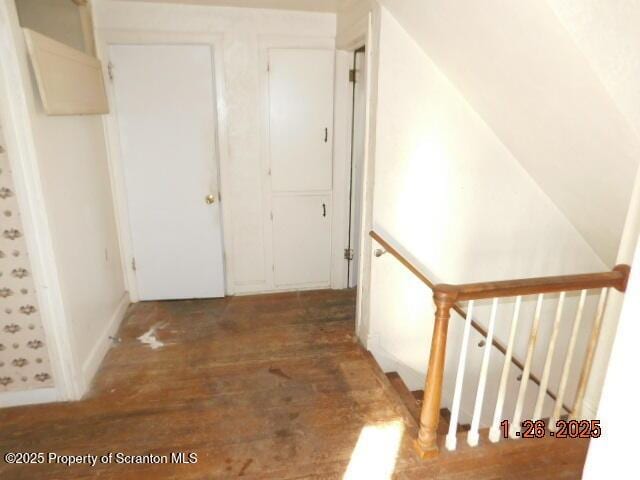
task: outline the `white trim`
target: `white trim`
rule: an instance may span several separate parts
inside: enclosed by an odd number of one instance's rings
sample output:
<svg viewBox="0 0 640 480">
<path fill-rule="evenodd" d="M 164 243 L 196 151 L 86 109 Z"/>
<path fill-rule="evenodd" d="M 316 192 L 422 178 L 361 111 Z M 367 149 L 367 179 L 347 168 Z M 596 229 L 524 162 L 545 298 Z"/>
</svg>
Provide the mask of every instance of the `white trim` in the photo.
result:
<svg viewBox="0 0 640 480">
<path fill-rule="evenodd" d="M 424 383 L 425 375 L 405 365 L 405 363 L 381 346 L 380 336 L 377 332 L 368 336 L 367 341 L 367 348 L 373 356 L 376 362 L 382 371 L 386 373 L 391 372 L 397 372 L 409 390 L 419 390 L 424 388 Z"/>
<path fill-rule="evenodd" d="M 373 355 L 381 369 L 385 372 L 397 371 L 397 367 L 399 362 L 395 357 L 381 347 L 380 334 L 378 333 L 370 333 L 367 337 L 364 343 L 365 348 Z"/>
<path fill-rule="evenodd" d="M 233 261 L 232 222 L 231 206 L 229 201 L 231 186 L 230 175 L 231 169 L 227 128 L 227 106 L 225 93 L 224 54 L 224 35 L 220 33 L 186 33 L 171 31 L 149 31 L 110 29 L 97 30 L 96 42 L 98 55 L 104 65 L 109 65 L 109 46 L 117 44 L 137 44 L 150 45 L 157 44 L 174 45 L 189 44 L 206 45 L 211 48 L 214 74 L 217 123 L 217 135 L 216 142 L 218 149 L 219 189 L 222 198 L 221 205 L 225 280 L 226 294 L 231 295 L 235 293 Z M 105 133 L 107 141 L 107 152 L 114 202 L 114 206 L 123 270 L 131 302 L 139 302 L 139 297 L 135 273 L 131 267 L 134 254 L 126 196 L 117 114 L 114 106 L 111 113 L 105 117 Z M 114 87 L 105 68 L 103 73 L 110 105 L 115 106 L 114 97 Z M 114 70 L 117 76 L 117 65 Z"/>
<path fill-rule="evenodd" d="M 340 248 L 334 249 L 332 264 L 332 280 L 331 285 L 333 289 L 349 288 L 348 271 L 348 263 L 344 258 L 343 251 L 349 244 L 349 225 L 350 221 L 349 214 L 351 171 L 352 136 L 353 90 L 352 84 L 349 80 L 349 72 L 353 65 L 353 57 L 356 50 L 364 46 L 366 51 L 366 35 L 359 35 L 352 45 L 347 48 L 336 50 L 336 71 L 334 113 L 334 170 L 333 174 L 334 188 L 334 204 L 341 206 L 339 210 L 334 207 L 334 237 L 339 242 Z M 353 228 L 360 227 L 356 223 Z M 369 120 L 365 119 L 365 126 Z M 353 248 L 356 253 L 359 249 Z M 335 212 L 341 213 L 335 216 Z"/>
<path fill-rule="evenodd" d="M 48 403 L 60 400 L 59 393 L 57 389 L 53 387 L 28 390 L 4 392 L 0 393 L 0 408 Z"/>
<path fill-rule="evenodd" d="M 356 310 L 356 333 L 360 339 L 367 338 L 370 326 L 370 293 L 372 250 L 372 240 L 369 235 L 369 230 L 372 226 L 373 214 L 375 159 L 375 136 L 371 133 L 375 131 L 375 123 L 377 96 L 377 73 L 379 44 L 379 7 L 375 7 L 374 13 L 368 15 L 368 23 L 366 45 L 366 88 L 365 137 L 365 146 L 363 166 L 362 206 L 360 232 L 359 263 Z M 376 31 L 374 38 L 374 27 Z"/>
<path fill-rule="evenodd" d="M 273 289 L 257 290 L 249 286 L 240 286 L 236 288 L 235 296 L 240 296 L 263 295 L 268 294 L 288 292 L 298 292 L 322 290 L 328 290 L 332 288 L 326 283 L 324 284 L 313 284 L 302 286 L 284 286 Z"/>
<path fill-rule="evenodd" d="M 7 144 L 11 153 L 9 157 L 18 201 L 21 209 L 21 214 L 34 280 L 37 286 L 37 294 L 43 327 L 47 340 L 54 381 L 60 393 L 59 398 L 63 400 L 81 398 L 82 386 L 78 363 L 75 359 L 72 325 L 65 311 L 42 188 L 31 116 L 35 101 L 28 68 L 26 48 L 13 2 L 0 2 L 0 97 L 4 100 L 1 105 Z"/>
<path fill-rule="evenodd" d="M 117 306 L 113 314 L 102 333 L 101 333 L 86 359 L 82 367 L 82 375 L 87 391 L 104 358 L 112 343 L 110 337 L 115 336 L 124 317 L 130 302 L 129 294 L 126 291 Z"/>
<path fill-rule="evenodd" d="M 380 334 L 376 333 L 372 333 L 367 337 L 366 348 L 373 356 L 377 364 L 385 373 L 390 372 L 397 372 L 402 379 L 407 388 L 412 391 L 424 389 L 426 374 L 416 370 L 406 365 L 406 363 L 396 357 L 391 353 L 381 346 L 380 338 Z M 472 419 L 472 413 L 461 403 L 459 417 L 460 423 L 466 423 Z M 443 398 L 453 398 L 453 390 L 451 385 L 447 381 L 443 385 Z"/>
</svg>

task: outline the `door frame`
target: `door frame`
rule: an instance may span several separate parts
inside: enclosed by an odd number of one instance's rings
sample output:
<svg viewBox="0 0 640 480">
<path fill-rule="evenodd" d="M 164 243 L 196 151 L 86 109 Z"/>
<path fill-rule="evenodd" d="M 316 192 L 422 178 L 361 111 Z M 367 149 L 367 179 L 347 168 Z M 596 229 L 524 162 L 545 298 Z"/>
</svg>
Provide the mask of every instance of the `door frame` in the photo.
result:
<svg viewBox="0 0 640 480">
<path fill-rule="evenodd" d="M 366 99 L 364 153 L 362 177 L 363 181 L 361 196 L 361 214 L 360 225 L 355 226 L 360 230 L 358 276 L 356 303 L 356 326 L 355 330 L 361 344 L 367 346 L 369 342 L 370 293 L 372 242 L 369 233 L 372 223 L 375 157 L 375 123 L 375 107 L 377 87 L 377 73 L 376 69 L 378 52 L 379 26 L 379 6 L 374 5 L 342 36 L 340 53 L 350 69 L 355 49 L 365 46 L 366 70 L 365 95 Z M 346 215 L 343 224 L 342 241 L 347 245 L 348 221 Z M 346 288 L 347 268 L 346 262 L 342 262 L 341 274 Z M 348 108 L 342 112 L 343 116 L 348 115 L 348 126 L 351 121 L 351 101 Z M 350 100 L 353 93 L 349 82 L 339 88 L 348 90 Z M 348 188 L 349 177 L 345 174 L 343 185 L 345 190 Z M 343 166 L 346 169 L 350 167 L 350 163 L 346 160 Z M 351 141 L 350 136 L 347 142 L 350 151 Z"/>
<path fill-rule="evenodd" d="M 348 208 L 347 249 L 354 251 L 351 259 L 347 259 L 347 288 L 351 288 L 352 278 L 353 273 L 356 269 L 352 268 L 354 260 L 359 253 L 360 245 L 355 245 L 355 240 L 354 235 L 356 231 L 360 232 L 362 213 L 362 196 L 364 184 L 364 177 L 360 190 L 353 191 L 357 187 L 354 183 L 354 159 L 356 115 L 356 99 L 357 77 L 352 80 L 351 96 L 351 119 L 350 144 L 348 186 Z M 354 50 L 352 55 L 353 59 L 352 67 L 352 71 L 357 72 L 357 54 L 363 54 L 365 70 L 364 74 L 366 75 L 366 45 L 363 43 L 360 47 Z M 358 196 L 361 203 L 360 214 L 360 218 L 355 218 L 353 209 L 354 199 Z M 361 86 L 364 90 L 365 100 L 365 106 L 363 122 L 363 127 L 366 131 L 367 120 L 366 89 L 366 77 L 364 75 L 365 83 Z M 359 166 L 358 167 L 361 171 L 361 176 L 364 168 L 365 156 L 366 132 L 363 132 L 363 155 Z"/>
<path fill-rule="evenodd" d="M 115 29 L 105 29 L 97 31 L 96 45 L 98 58 L 103 62 L 103 75 L 111 111 L 104 119 L 110 179 L 113 194 L 117 228 L 121 252 L 122 269 L 125 274 L 125 282 L 132 302 L 140 301 L 137 285 L 137 277 L 132 265 L 134 254 L 124 175 L 122 149 L 119 134 L 119 124 L 117 114 L 114 110 L 115 102 L 115 84 L 110 80 L 109 50 L 112 45 L 190 45 L 209 46 L 211 53 L 213 76 L 212 83 L 214 90 L 216 127 L 215 138 L 217 149 L 217 166 L 219 174 L 218 182 L 222 223 L 223 268 L 225 277 L 225 295 L 235 294 L 231 249 L 233 244 L 231 237 L 232 230 L 230 204 L 227 200 L 230 183 L 230 164 L 227 122 L 224 107 L 226 105 L 224 73 L 224 36 L 220 33 L 182 33 L 166 31 L 135 31 Z M 112 72 L 117 76 L 117 64 Z"/>
<path fill-rule="evenodd" d="M 366 74 L 365 93 L 366 97 L 364 155 L 362 167 L 363 173 L 361 223 L 351 226 L 361 231 L 360 244 L 356 250 L 365 251 L 368 236 L 367 225 L 363 218 L 371 208 L 372 198 L 370 194 L 372 180 L 368 178 L 369 160 L 371 93 L 370 74 L 371 70 L 372 20 L 371 12 L 367 11 L 350 29 L 342 34 L 336 51 L 335 124 L 334 146 L 335 150 L 334 195 L 336 199 L 334 206 L 334 238 L 338 245 L 334 250 L 331 288 L 348 288 L 348 262 L 344 258 L 344 250 L 349 244 L 349 218 L 352 133 L 353 87 L 349 79 L 349 72 L 353 65 L 354 52 L 364 47 L 366 60 Z M 363 300 L 363 278 L 368 282 L 368 278 L 363 276 L 362 267 L 366 257 L 361 254 L 358 270 L 356 324 L 360 325 L 363 314 L 367 315 Z"/>
</svg>

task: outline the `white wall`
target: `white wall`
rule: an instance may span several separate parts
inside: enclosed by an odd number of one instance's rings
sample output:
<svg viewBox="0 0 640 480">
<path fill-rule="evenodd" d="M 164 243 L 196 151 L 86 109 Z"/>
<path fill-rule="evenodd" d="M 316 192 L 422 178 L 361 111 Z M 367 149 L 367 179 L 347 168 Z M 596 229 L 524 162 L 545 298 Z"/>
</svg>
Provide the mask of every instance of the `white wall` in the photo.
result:
<svg viewBox="0 0 640 480">
<path fill-rule="evenodd" d="M 103 343 L 113 333 L 121 318 L 122 303 L 127 301 L 120 258 L 106 158 L 105 142 L 101 118 L 97 116 L 47 117 L 42 111 L 41 103 L 38 99 L 33 114 L 36 144 L 43 183 L 43 191 L 49 218 L 66 311 L 72 322 L 77 355 L 86 373 L 85 378 L 89 379 L 102 358 Z"/>
<path fill-rule="evenodd" d="M 420 47 L 384 7 L 380 18 L 378 76 L 375 121 L 373 226 L 376 231 L 389 237 L 437 282 L 456 283 L 600 271 L 609 269 L 575 228 Z M 411 388 L 419 388 L 424 377 L 431 334 L 433 311 L 431 293 L 389 255 L 371 259 L 370 319 L 368 344 L 386 368 L 398 368 Z M 523 359 L 533 307 L 528 304 L 522 315 L 518 354 Z M 452 319 L 449 365 L 459 343 L 460 319 Z M 550 299 L 545 310 L 546 323 L 539 342 L 547 344 L 555 299 Z M 503 311 L 497 334 L 505 342 L 512 306 L 508 305 Z M 471 377 L 475 381 L 481 348 L 471 355 Z M 568 326 L 575 310 L 573 298 L 565 310 Z M 533 364 L 535 372 L 542 370 L 543 348 Z M 501 367 L 503 357 L 496 353 L 492 358 L 492 368 Z M 482 323 L 487 321 L 486 308 L 478 312 Z M 453 380 L 450 370 L 446 375 L 448 383 Z M 594 299 L 590 299 L 589 310 L 593 310 Z"/>
<path fill-rule="evenodd" d="M 637 320 L 640 316 L 640 248 L 637 248 L 625 300 L 620 319 L 618 333 L 612 351 L 597 418 L 600 419 L 603 433 L 601 437 L 590 441 L 588 453 L 583 476 L 585 480 L 597 480 L 611 476 L 613 472 L 624 472 L 627 478 L 636 477 L 638 472 L 637 449 L 637 431 L 634 427 L 634 415 L 640 400 L 640 387 L 637 381 L 637 357 L 638 349 L 637 340 L 640 336 L 640 324 Z"/>
<path fill-rule="evenodd" d="M 636 133 L 640 135 L 640 91 L 637 87 L 637 80 L 640 75 L 640 37 L 636 28 L 640 22 L 640 5 L 636 2 L 612 2 L 604 0 L 547 0 L 549 4 L 595 72 L 620 111 Z M 601 337 L 593 367 L 593 377 L 588 390 L 588 397 L 593 405 L 597 405 L 611 350 L 616 333 L 624 296 L 617 292 L 613 292 L 608 304 Z M 640 169 L 636 175 L 628 212 L 617 255 L 616 263 L 632 263 L 636 245 L 640 232 Z"/>
<path fill-rule="evenodd" d="M 55 321 L 59 323 L 69 322 L 71 332 L 71 351 L 57 352 L 72 359 L 77 392 L 84 392 L 110 344 L 108 336 L 114 332 L 123 316 L 128 300 L 124 287 L 110 185 L 102 120 L 100 116 L 79 116 L 51 117 L 44 114 L 28 59 L 23 37 L 17 28 L 18 20 L 14 10 L 9 10 L 16 33 L 15 39 L 21 78 L 13 94 L 19 96 L 23 94 L 34 150 L 48 224 L 52 242 L 55 266 L 62 297 L 63 309 L 57 312 Z"/>
<path fill-rule="evenodd" d="M 228 163 L 222 177 L 223 212 L 225 216 L 225 225 L 231 232 L 225 232 L 225 249 L 231 269 L 232 289 L 235 293 L 265 291 L 272 290 L 269 193 L 266 189 L 268 166 L 265 159 L 266 116 L 264 110 L 266 95 L 266 50 L 268 46 L 311 47 L 334 48 L 336 25 L 336 14 L 185 5 L 155 4 L 113 1 L 100 1 L 95 6 L 95 24 L 103 46 L 102 56 L 108 56 L 107 44 L 118 38 L 118 32 L 150 33 L 174 42 L 187 37 L 222 35 L 222 71 L 215 74 L 224 76 L 224 99 L 219 108 L 223 109 L 223 119 L 228 141 Z"/>
<path fill-rule="evenodd" d="M 636 2 L 613 2 L 605 0 L 547 0 L 547 2 L 601 81 L 618 108 L 637 133 L 640 133 L 640 91 L 637 87 L 637 80 L 640 76 L 640 37 L 637 32 L 640 21 L 640 5 Z"/>
<path fill-rule="evenodd" d="M 623 102 L 615 102 L 599 76 L 554 11 L 546 2 L 514 2 L 507 0 L 475 2 L 432 0 L 384 0 L 382 1 L 465 97 L 514 156 L 577 228 L 609 267 L 614 265 L 640 154 L 638 136 L 617 106 L 628 100 L 633 104 L 633 95 L 625 96 Z M 602 45 L 607 54 L 619 59 L 619 55 Z M 631 72 L 618 78 L 629 78 L 632 83 L 636 77 Z M 590 41 L 597 42 L 595 35 Z"/>
</svg>

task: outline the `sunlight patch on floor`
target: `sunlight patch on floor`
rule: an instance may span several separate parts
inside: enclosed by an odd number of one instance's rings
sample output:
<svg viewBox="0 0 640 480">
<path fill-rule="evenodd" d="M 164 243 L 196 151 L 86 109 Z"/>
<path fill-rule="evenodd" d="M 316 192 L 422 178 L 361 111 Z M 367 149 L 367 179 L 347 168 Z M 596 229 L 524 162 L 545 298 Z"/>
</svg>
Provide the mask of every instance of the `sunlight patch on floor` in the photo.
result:
<svg viewBox="0 0 640 480">
<path fill-rule="evenodd" d="M 365 426 L 362 430 L 343 478 L 344 480 L 365 479 L 369 480 L 380 479 L 388 479 L 392 477 L 394 471 L 398 453 L 404 430 L 404 423 L 399 420 L 378 424 Z"/>
</svg>

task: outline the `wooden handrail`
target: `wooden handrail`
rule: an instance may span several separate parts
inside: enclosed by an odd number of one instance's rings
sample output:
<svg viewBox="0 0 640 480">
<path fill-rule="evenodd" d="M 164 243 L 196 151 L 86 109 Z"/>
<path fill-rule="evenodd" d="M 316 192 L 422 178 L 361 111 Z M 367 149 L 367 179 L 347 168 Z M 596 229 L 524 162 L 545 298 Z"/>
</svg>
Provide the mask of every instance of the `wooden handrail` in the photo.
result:
<svg viewBox="0 0 640 480">
<path fill-rule="evenodd" d="M 434 290 L 441 292 L 451 297 L 457 301 L 463 301 L 505 297 L 575 291 L 605 288 L 614 288 L 621 292 L 625 292 L 630 270 L 629 265 L 617 265 L 612 271 L 596 273 L 543 277 L 491 282 L 483 282 L 457 285 L 441 284 L 435 285 Z"/>
<path fill-rule="evenodd" d="M 608 272 L 544 277 L 454 285 L 448 284 L 435 284 L 417 267 L 395 248 L 375 232 L 371 231 L 370 236 L 432 290 L 442 292 L 457 301 L 477 300 L 481 299 L 552 293 L 594 289 L 610 287 L 622 292 L 626 290 L 630 269 L 629 265 L 618 265 Z"/>
<path fill-rule="evenodd" d="M 375 232 L 371 231 L 369 235 L 389 253 L 426 285 L 435 292 L 439 288 L 444 286 L 444 290 L 450 290 L 455 286 L 443 284 L 435 284 L 416 266 L 388 242 Z M 482 325 L 472 318 L 471 325 L 479 334 L 486 338 L 488 334 L 486 330 Z M 507 347 L 494 337 L 491 342 L 493 347 L 499 351 L 504 355 L 507 351 Z M 457 303 L 453 303 L 452 307 L 463 319 L 467 320 L 467 312 Z M 524 362 L 512 354 L 510 362 L 522 371 L 524 370 Z M 541 386 L 541 381 L 534 373 L 529 373 L 529 379 L 538 386 Z M 547 388 L 546 393 L 554 402 L 557 398 L 556 394 Z M 562 408 L 568 413 L 572 410 L 563 402 Z M 492 282 L 495 284 L 500 282 Z"/>
<path fill-rule="evenodd" d="M 445 284 L 435 284 L 417 267 L 376 232 L 371 231 L 370 236 L 432 290 L 436 309 L 429 365 L 425 385 L 423 405 L 420 421 L 420 428 L 416 446 L 419 454 L 424 458 L 437 454 L 438 450 L 436 438 L 443 379 L 448 324 L 451 308 L 466 319 L 468 315 L 456 302 L 483 299 L 598 289 L 613 288 L 623 293 L 626 289 L 630 269 L 629 265 L 618 265 L 610 272 L 570 275 L 455 285 Z M 471 325 L 486 338 L 489 334 L 481 325 L 471 319 Z M 505 355 L 507 348 L 493 338 L 491 344 Z M 511 362 L 524 371 L 524 364 L 512 355 Z M 541 381 L 529 372 L 529 378 L 540 387 Z M 557 396 L 546 388 L 546 394 L 555 400 Z M 569 408 L 563 403 L 562 407 L 569 413 Z"/>
<path fill-rule="evenodd" d="M 389 253 L 411 272 L 431 289 L 434 289 L 435 285 L 421 270 L 412 263 L 403 255 L 399 252 L 390 244 L 374 231 L 370 231 L 369 235 Z"/>
<path fill-rule="evenodd" d="M 630 271 L 630 265 L 621 264 L 614 267 L 613 271 L 588 274 L 566 275 L 502 281 L 473 283 L 460 285 L 438 284 L 431 288 L 440 295 L 450 298 L 452 302 L 508 297 L 608 288 L 612 288 L 625 293 Z M 471 323 L 474 329 L 486 338 L 488 332 L 472 318 Z M 524 370 L 524 363 L 512 354 L 511 363 L 517 366 L 520 370 Z M 492 343 L 501 353 L 506 354 L 506 347 L 493 338 Z M 466 319 L 466 315 L 458 303 L 453 303 L 453 309 Z M 529 371 L 529 379 L 540 387 L 541 381 L 537 376 Z M 558 396 L 547 387 L 546 394 L 556 402 Z M 567 413 L 571 413 L 572 409 L 563 403 L 562 407 Z"/>
</svg>

